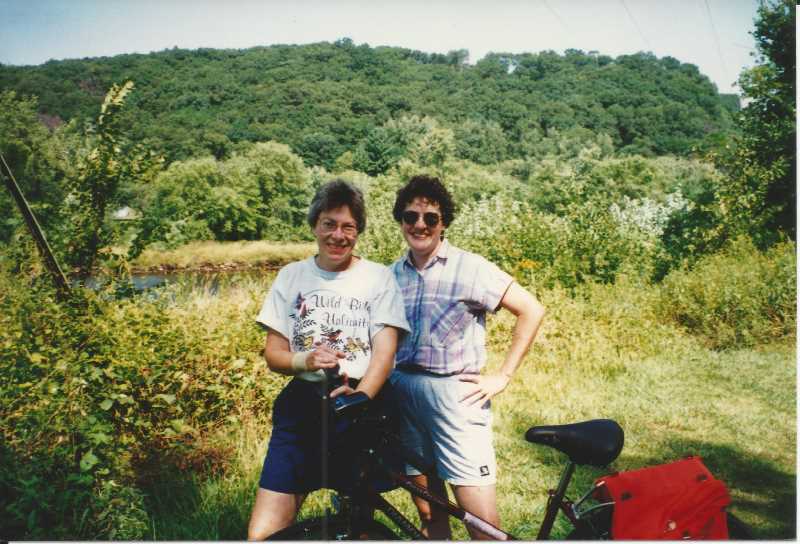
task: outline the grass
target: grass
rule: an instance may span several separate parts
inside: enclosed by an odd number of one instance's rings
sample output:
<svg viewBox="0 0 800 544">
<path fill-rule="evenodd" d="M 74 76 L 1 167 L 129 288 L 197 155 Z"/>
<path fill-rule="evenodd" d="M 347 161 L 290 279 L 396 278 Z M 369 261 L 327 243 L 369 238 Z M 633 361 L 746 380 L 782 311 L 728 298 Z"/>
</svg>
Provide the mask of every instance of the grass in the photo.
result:
<svg viewBox="0 0 800 544">
<path fill-rule="evenodd" d="M 138 269 L 157 269 L 162 267 L 172 269 L 198 269 L 223 266 L 233 268 L 239 268 L 261 266 L 270 266 L 275 267 L 313 255 L 316 250 L 316 244 L 308 242 L 286 243 L 263 241 L 245 241 L 229 242 L 202 241 L 190 243 L 173 250 L 163 250 L 147 249 L 131 264 Z"/>
<path fill-rule="evenodd" d="M 560 468 L 558 454 L 523 442 L 522 435 L 529 426 L 604 417 L 617 420 L 626 431 L 626 446 L 608 471 L 622 471 L 662 463 L 693 454 L 702 456 L 709 469 L 729 486 L 733 501 L 732 511 L 754 528 L 758 538 L 793 538 L 795 533 L 795 401 L 795 346 L 777 344 L 754 350 L 733 351 L 720 354 L 698 350 L 692 354 L 668 354 L 643 360 L 629 359 L 609 376 L 566 362 L 562 369 L 537 368 L 534 361 L 521 371 L 515 384 L 495 402 L 495 430 L 500 469 L 499 493 L 502 519 L 512 533 L 531 539 L 530 516 L 540 519 L 546 490 L 555 486 Z M 581 468 L 574 488 L 587 489 L 591 481 L 607 471 L 593 468 Z"/>
<path fill-rule="evenodd" d="M 692 454 L 700 455 L 713 474 L 727 483 L 733 500 L 731 510 L 752 527 L 759 539 L 788 539 L 796 536 L 796 346 L 794 337 L 749 349 L 715 351 L 653 313 L 654 288 L 622 281 L 613 286 L 588 285 L 572 297 L 558 290 L 537 293 L 549 311 L 538 342 L 506 391 L 494 400 L 495 443 L 498 459 L 498 499 L 503 528 L 522 539 L 535 539 L 543 514 L 548 489 L 555 487 L 564 462 L 560 453 L 527 443 L 522 436 L 530 425 L 566 423 L 595 418 L 614 418 L 626 432 L 626 445 L 620 457 L 607 469 L 579 467 L 572 485 L 572 498 L 584 493 L 594 479 L 611 471 L 633 469 L 674 460 Z M 270 429 L 266 413 L 244 419 L 242 425 L 222 430 L 232 452 L 226 472 L 212 477 L 178 473 L 165 482 L 154 482 L 148 491 L 155 539 L 193 540 L 244 539 Z M 203 334 L 245 330 L 255 314 L 270 278 L 231 283 L 213 295 L 202 290 L 198 297 L 179 297 L 173 310 L 177 319 L 199 313 L 208 316 Z M 489 320 L 490 370 L 499 366 L 514 321 L 506 311 Z M 302 518 L 321 514 L 328 504 L 328 491 L 311 493 L 300 513 Z M 412 520 L 417 520 L 407 492 L 397 489 L 385 496 Z M 555 527 L 553 537 L 564 537 L 568 529 L 562 519 Z M 453 520 L 454 538 L 467 539 L 467 532 Z M 261 344 L 248 332 L 247 346 L 255 352 Z M 241 342 L 234 332 L 229 342 Z"/>
</svg>

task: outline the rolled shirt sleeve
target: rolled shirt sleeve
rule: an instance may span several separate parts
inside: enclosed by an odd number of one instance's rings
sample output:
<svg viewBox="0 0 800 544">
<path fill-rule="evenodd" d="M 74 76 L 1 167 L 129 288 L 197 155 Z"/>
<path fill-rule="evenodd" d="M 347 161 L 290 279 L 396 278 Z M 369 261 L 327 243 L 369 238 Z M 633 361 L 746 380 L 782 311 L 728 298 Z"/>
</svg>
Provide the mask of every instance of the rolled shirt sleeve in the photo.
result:
<svg viewBox="0 0 800 544">
<path fill-rule="evenodd" d="M 288 315 L 287 295 L 285 291 L 286 287 L 286 268 L 280 270 L 268 293 L 256 318 L 256 322 L 265 328 L 269 328 L 275 330 L 288 339 L 291 338 L 290 326 L 291 322 Z"/>
<path fill-rule="evenodd" d="M 513 277 L 488 260 L 481 256 L 476 256 L 478 261 L 477 266 L 476 281 L 473 288 L 472 299 L 480 304 L 481 309 L 494 313 L 498 310 L 501 301 L 514 279 Z"/>
<path fill-rule="evenodd" d="M 376 334 L 386 326 L 391 326 L 399 329 L 406 333 L 410 332 L 410 326 L 405 315 L 405 309 L 402 294 L 395 278 L 389 269 L 386 269 L 384 276 L 385 289 L 378 292 L 371 302 L 370 323 L 370 339 L 372 340 Z"/>
</svg>

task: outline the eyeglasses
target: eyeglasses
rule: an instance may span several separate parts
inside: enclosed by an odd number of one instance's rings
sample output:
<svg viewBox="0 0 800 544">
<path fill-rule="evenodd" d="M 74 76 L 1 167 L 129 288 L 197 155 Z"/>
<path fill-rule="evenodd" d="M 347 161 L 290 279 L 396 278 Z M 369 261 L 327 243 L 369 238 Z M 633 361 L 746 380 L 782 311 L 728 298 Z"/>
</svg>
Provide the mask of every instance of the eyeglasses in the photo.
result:
<svg viewBox="0 0 800 544">
<path fill-rule="evenodd" d="M 439 214 L 432 212 L 426 212 L 421 215 L 426 226 L 432 228 L 439 224 L 440 218 Z M 416 224 L 419 219 L 420 213 L 416 211 L 409 210 L 402 212 L 402 219 L 407 225 L 412 226 Z"/>
<path fill-rule="evenodd" d="M 342 231 L 345 235 L 352 236 L 356 235 L 358 231 L 357 226 L 351 223 L 344 223 L 340 225 L 337 222 L 330 219 L 323 219 L 320 223 L 321 230 L 325 233 L 333 233 L 340 227 Z"/>
</svg>

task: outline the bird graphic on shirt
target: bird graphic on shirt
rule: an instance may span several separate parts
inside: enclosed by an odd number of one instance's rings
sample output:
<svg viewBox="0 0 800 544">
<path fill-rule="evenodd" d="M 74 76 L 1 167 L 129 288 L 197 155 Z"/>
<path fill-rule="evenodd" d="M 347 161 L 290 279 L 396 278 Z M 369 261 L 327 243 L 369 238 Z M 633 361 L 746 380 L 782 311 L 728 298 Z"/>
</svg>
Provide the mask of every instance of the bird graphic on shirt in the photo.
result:
<svg viewBox="0 0 800 544">
<path fill-rule="evenodd" d="M 322 335 L 326 341 L 330 344 L 334 344 L 339 341 L 339 337 L 343 331 L 340 329 L 335 330 L 331 329 L 329 330 L 323 331 Z"/>
<path fill-rule="evenodd" d="M 368 352 L 368 348 L 363 342 L 360 338 L 348 337 L 346 343 L 345 347 L 345 351 L 353 353 L 360 351 L 365 354 L 369 353 Z"/>
<path fill-rule="evenodd" d="M 313 336 L 309 335 L 310 336 L 306 336 L 302 337 L 301 344 L 302 348 L 304 351 L 309 350 L 313 347 L 314 341 L 314 340 Z"/>
<path fill-rule="evenodd" d="M 297 309 L 301 319 L 308 315 L 308 311 L 307 306 L 305 302 L 305 298 L 301 295 L 303 294 L 299 292 L 295 301 L 295 309 Z"/>
</svg>

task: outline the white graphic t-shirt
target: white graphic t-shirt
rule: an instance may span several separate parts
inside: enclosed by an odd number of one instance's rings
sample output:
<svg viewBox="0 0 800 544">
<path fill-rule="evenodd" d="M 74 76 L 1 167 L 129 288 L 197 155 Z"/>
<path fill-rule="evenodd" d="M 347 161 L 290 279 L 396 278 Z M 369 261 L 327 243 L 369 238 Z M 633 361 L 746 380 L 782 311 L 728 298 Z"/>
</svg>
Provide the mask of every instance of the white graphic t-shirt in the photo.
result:
<svg viewBox="0 0 800 544">
<path fill-rule="evenodd" d="M 255 321 L 280 333 L 289 340 L 291 351 L 311 351 L 317 341 L 345 353 L 347 358 L 340 360 L 341 370 L 351 378 L 360 379 L 366 372 L 371 356 L 372 338 L 386 325 L 409 331 L 402 296 L 393 274 L 387 267 L 361 258 L 347 270 L 340 272 L 329 272 L 318 267 L 313 256 L 301 261 L 291 263 L 280 270 Z M 301 378 L 311 381 L 321 381 L 325 375 L 322 370 L 300 373 Z"/>
</svg>

